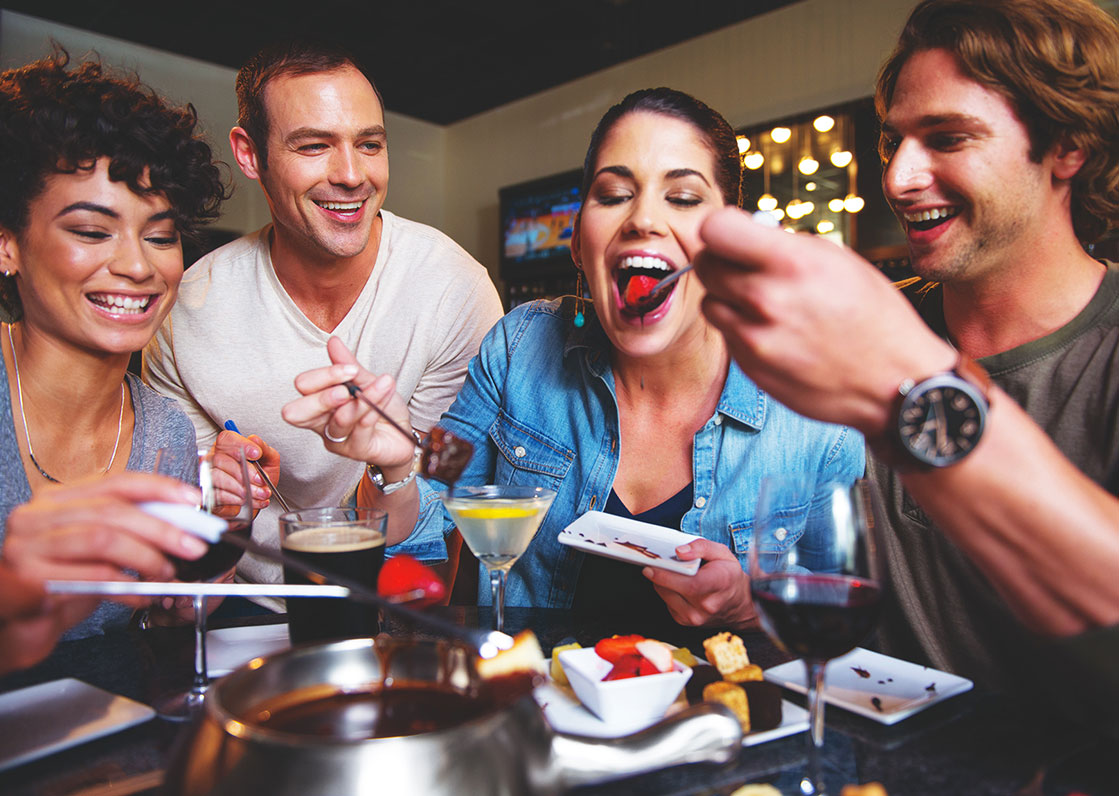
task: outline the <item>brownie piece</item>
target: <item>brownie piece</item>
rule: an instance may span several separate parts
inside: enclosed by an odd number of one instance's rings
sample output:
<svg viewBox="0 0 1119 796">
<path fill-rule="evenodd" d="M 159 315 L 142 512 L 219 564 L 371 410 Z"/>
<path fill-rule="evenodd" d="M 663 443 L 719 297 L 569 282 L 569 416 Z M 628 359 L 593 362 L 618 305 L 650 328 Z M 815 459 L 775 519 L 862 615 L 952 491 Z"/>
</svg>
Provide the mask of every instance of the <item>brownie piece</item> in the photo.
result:
<svg viewBox="0 0 1119 796">
<path fill-rule="evenodd" d="M 722 679 L 717 669 L 712 666 L 698 665 L 693 668 L 693 672 L 685 687 L 685 693 L 689 704 L 697 704 L 703 701 L 702 693 L 705 686 Z"/>
<path fill-rule="evenodd" d="M 763 681 L 745 681 L 737 684 L 745 691 L 749 706 L 751 731 L 774 729 L 782 723 L 782 700 L 780 687 L 772 683 Z"/>
</svg>

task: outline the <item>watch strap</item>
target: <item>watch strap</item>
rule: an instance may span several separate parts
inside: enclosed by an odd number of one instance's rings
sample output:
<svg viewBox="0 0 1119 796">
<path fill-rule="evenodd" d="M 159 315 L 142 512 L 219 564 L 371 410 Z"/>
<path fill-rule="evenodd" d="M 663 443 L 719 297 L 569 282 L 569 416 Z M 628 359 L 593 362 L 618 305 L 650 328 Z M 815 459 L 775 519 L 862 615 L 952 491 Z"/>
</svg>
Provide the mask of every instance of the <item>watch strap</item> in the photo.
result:
<svg viewBox="0 0 1119 796">
<path fill-rule="evenodd" d="M 952 370 L 955 374 L 978 389 L 984 401 L 989 405 L 990 399 L 991 378 L 985 369 L 974 360 L 961 352 L 955 365 Z"/>
</svg>

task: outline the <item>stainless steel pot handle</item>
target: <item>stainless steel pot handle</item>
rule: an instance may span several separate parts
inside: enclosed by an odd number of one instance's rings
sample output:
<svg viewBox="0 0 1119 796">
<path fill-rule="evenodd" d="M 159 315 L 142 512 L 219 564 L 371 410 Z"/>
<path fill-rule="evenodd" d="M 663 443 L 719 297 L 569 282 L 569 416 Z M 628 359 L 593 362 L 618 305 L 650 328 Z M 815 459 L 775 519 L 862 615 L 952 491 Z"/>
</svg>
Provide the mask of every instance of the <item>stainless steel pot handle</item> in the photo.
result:
<svg viewBox="0 0 1119 796">
<path fill-rule="evenodd" d="M 742 733 L 740 724 L 728 708 L 710 702 L 690 707 L 637 734 L 607 741 L 557 733 L 552 741 L 552 749 L 565 788 L 616 779 L 670 766 L 698 762 L 724 763 L 734 758 L 741 748 Z"/>
</svg>

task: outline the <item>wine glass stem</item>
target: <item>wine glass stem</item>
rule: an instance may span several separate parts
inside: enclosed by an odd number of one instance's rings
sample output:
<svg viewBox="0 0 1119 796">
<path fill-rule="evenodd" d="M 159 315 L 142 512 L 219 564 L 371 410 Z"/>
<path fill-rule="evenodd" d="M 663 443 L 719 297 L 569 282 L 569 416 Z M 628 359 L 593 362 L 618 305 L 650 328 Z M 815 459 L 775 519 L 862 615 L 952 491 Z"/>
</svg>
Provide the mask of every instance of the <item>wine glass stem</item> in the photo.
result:
<svg viewBox="0 0 1119 796">
<path fill-rule="evenodd" d="M 504 619 L 505 581 L 506 574 L 504 569 L 497 568 L 489 570 L 492 602 L 494 614 L 494 629 L 498 631 L 503 631 Z"/>
<path fill-rule="evenodd" d="M 196 695 L 202 695 L 209 683 L 206 650 L 206 597 L 202 595 L 194 595 L 193 600 L 195 638 L 194 673 L 194 680 L 191 691 Z"/>
<path fill-rule="evenodd" d="M 824 740 L 824 702 L 822 698 L 825 670 L 825 662 L 806 659 L 807 706 L 809 713 L 811 745 L 809 751 L 809 769 L 808 774 L 811 790 L 802 789 L 802 792 L 821 795 L 825 793 L 824 785 L 820 777 L 820 753 Z"/>
</svg>

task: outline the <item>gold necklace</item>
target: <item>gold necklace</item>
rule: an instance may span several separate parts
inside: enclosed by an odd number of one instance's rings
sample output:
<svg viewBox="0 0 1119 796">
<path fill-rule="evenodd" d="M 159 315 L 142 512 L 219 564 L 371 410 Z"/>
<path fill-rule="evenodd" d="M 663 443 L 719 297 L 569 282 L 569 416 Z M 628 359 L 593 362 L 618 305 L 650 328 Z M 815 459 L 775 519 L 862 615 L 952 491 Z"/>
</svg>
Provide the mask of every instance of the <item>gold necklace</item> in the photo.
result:
<svg viewBox="0 0 1119 796">
<path fill-rule="evenodd" d="M 63 483 L 45 471 L 36 459 L 34 454 L 25 413 L 18 361 L 11 329 L 13 325 L 7 324 L 7 332 L 13 360 L 13 368 L 15 372 L 22 421 L 29 457 L 39 474 L 52 483 Z M 125 395 L 125 386 L 122 381 L 121 388 L 121 403 L 116 438 L 110 460 L 103 473 L 108 473 L 113 465 L 118 450 L 122 430 Z"/>
</svg>

